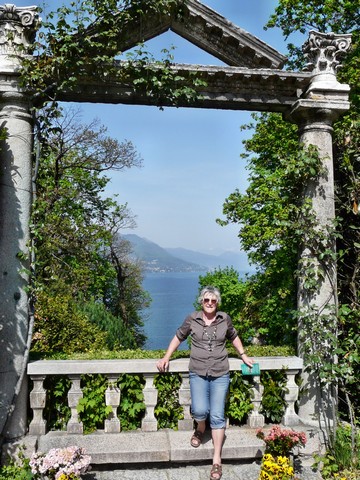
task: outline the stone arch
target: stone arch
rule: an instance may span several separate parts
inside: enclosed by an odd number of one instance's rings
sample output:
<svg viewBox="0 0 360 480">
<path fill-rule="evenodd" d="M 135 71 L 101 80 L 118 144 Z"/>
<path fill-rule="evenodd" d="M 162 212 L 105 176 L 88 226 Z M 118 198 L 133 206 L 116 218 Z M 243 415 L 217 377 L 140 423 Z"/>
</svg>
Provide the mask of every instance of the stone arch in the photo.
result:
<svg viewBox="0 0 360 480">
<path fill-rule="evenodd" d="M 320 224 L 325 224 L 333 219 L 332 138 L 332 122 L 343 112 L 349 108 L 348 99 L 349 86 L 340 84 L 336 79 L 336 68 L 339 63 L 339 54 L 346 52 L 350 45 L 350 36 L 312 32 L 306 45 L 311 65 L 307 72 L 282 71 L 285 57 L 263 42 L 230 22 L 197 0 L 187 0 L 179 12 L 127 24 L 125 34 L 119 35 L 119 51 L 127 50 L 139 42 L 152 38 L 170 29 L 224 62 L 227 66 L 175 65 L 171 67 L 185 78 L 194 72 L 206 81 L 206 86 L 198 89 L 201 97 L 183 106 L 202 108 L 279 112 L 300 126 L 300 139 L 303 143 L 316 145 L 330 173 L 327 177 L 322 178 L 312 191 L 314 208 Z M 7 427 L 6 435 L 10 438 L 18 437 L 25 433 L 26 425 L 25 388 L 24 375 L 27 359 L 22 357 L 27 343 L 28 318 L 26 286 L 28 278 L 17 252 L 26 252 L 28 247 L 31 194 L 32 119 L 30 113 L 31 100 L 22 92 L 19 84 L 18 63 L 13 54 L 19 54 L 18 45 L 27 45 L 33 41 L 38 19 L 35 7 L 21 8 L 11 4 L 0 5 L 0 64 L 1 126 L 8 128 L 8 137 L 2 144 L 0 168 L 0 216 L 1 220 L 0 243 L 0 316 L 2 327 L 0 345 L 0 389 L 1 393 L 0 418 L 6 419 L 16 399 L 16 413 Z M 75 90 L 59 92 L 59 101 L 156 105 L 155 100 L 114 79 L 105 84 L 93 78 L 80 80 Z M 311 388 L 305 404 L 300 407 L 300 417 L 306 423 L 311 423 L 317 414 L 318 388 L 314 379 L 307 376 L 306 380 Z M 331 307 L 335 300 L 329 292 L 330 284 L 325 282 L 317 296 L 309 298 L 303 285 L 299 284 L 299 306 L 309 304 L 320 308 L 324 302 Z"/>
</svg>

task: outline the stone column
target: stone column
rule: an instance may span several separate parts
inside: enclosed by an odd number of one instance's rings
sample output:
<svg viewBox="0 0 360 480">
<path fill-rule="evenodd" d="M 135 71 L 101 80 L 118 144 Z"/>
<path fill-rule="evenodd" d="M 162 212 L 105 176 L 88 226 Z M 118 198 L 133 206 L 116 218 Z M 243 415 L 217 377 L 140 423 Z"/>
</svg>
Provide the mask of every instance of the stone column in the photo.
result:
<svg viewBox="0 0 360 480">
<path fill-rule="evenodd" d="M 293 107 L 289 118 L 299 125 L 300 143 L 306 147 L 311 145 L 315 146 L 322 161 L 324 171 L 318 180 L 310 183 L 305 192 L 305 198 L 311 199 L 312 207 L 316 220 L 315 230 L 320 234 L 325 234 L 324 242 L 329 250 L 335 253 L 335 240 L 325 232 L 330 232 L 333 227 L 335 216 L 333 158 L 332 123 L 349 108 L 348 95 L 350 86 L 341 84 L 336 80 L 336 72 L 343 54 L 349 49 L 351 42 L 351 35 L 322 34 L 312 31 L 307 42 L 303 47 L 309 61 L 308 67 L 314 73 L 310 85 Z M 327 257 L 324 264 L 311 247 L 311 239 L 305 237 L 300 256 L 300 268 L 312 265 L 317 285 L 313 289 L 309 288 L 301 276 L 298 285 L 299 337 L 299 355 L 303 357 L 306 367 L 310 347 L 312 354 L 319 354 L 331 361 L 336 361 L 329 341 L 322 340 L 325 332 L 336 333 L 336 309 L 337 303 L 336 258 Z M 310 373 L 303 373 L 303 384 L 305 393 L 300 400 L 299 417 L 307 424 L 317 424 L 331 421 L 336 403 L 336 395 L 319 384 L 317 376 Z"/>
<path fill-rule="evenodd" d="M 0 368 L 0 432 L 8 439 L 19 437 L 26 432 L 26 412 L 27 400 L 26 377 L 26 348 L 28 333 L 28 296 L 26 290 L 28 283 L 28 270 L 29 224 L 32 195 L 31 160 L 33 145 L 32 117 L 28 98 L 21 91 L 19 84 L 19 56 L 24 54 L 24 50 L 33 39 L 38 18 L 34 7 L 26 8 L 18 8 L 10 4 L 0 5 L 0 131 L 7 136 L 1 140 L 0 149 Z"/>
</svg>

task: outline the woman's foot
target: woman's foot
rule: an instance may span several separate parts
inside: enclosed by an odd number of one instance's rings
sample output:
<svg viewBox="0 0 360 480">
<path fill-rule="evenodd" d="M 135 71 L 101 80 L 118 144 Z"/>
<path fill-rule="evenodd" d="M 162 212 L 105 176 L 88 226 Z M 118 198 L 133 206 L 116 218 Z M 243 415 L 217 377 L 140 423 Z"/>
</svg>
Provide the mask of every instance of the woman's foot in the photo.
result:
<svg viewBox="0 0 360 480">
<path fill-rule="evenodd" d="M 191 438 L 190 442 L 192 447 L 197 448 L 201 445 L 203 438 L 203 432 L 198 431 L 200 430 L 195 430 Z"/>
<path fill-rule="evenodd" d="M 213 464 L 211 469 L 210 476 L 210 480 L 220 480 L 222 476 L 222 466 L 219 464 Z"/>
</svg>

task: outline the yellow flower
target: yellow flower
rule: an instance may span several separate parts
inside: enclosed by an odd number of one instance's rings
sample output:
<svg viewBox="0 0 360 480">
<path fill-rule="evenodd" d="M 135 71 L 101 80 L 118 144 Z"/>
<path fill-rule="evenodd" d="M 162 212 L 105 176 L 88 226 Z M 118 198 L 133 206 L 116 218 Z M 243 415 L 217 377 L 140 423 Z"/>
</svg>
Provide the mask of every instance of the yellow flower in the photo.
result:
<svg viewBox="0 0 360 480">
<path fill-rule="evenodd" d="M 258 480 L 294 480 L 294 470 L 290 463 L 289 458 L 285 456 L 280 456 L 275 458 L 270 454 L 264 454 L 262 461 L 260 474 Z"/>
<path fill-rule="evenodd" d="M 264 461 L 274 461 L 274 459 L 272 455 L 268 453 L 264 455 L 263 458 Z"/>
<path fill-rule="evenodd" d="M 266 472 L 265 471 L 261 471 L 260 474 L 260 479 L 263 480 L 272 480 L 271 476 Z"/>
</svg>

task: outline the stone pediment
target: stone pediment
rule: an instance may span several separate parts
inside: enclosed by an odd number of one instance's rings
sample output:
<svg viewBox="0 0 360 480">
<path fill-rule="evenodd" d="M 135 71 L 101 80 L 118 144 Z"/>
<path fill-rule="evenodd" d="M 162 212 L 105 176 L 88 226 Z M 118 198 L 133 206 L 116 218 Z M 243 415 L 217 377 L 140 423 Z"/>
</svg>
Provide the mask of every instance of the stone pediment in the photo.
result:
<svg viewBox="0 0 360 480">
<path fill-rule="evenodd" d="M 138 19 L 128 23 L 119 40 L 119 50 L 123 52 L 128 50 L 140 43 L 145 42 L 170 30 L 177 34 L 196 46 L 217 58 L 229 66 L 251 68 L 264 68 L 279 69 L 285 64 L 286 57 L 256 37 L 234 24 L 218 13 L 207 6 L 196 0 L 187 0 L 181 8 L 181 14 L 177 11 L 172 14 Z"/>
</svg>

